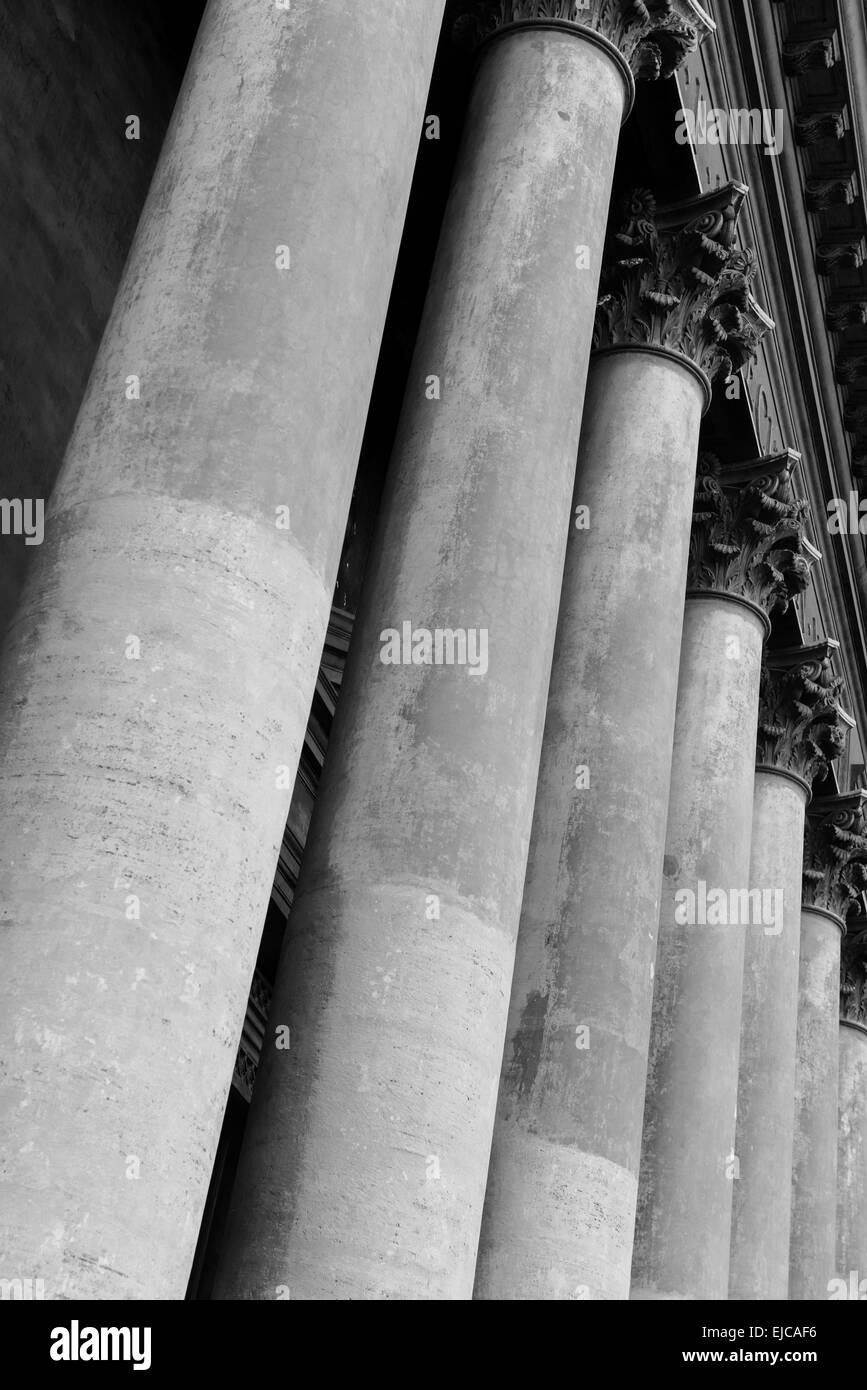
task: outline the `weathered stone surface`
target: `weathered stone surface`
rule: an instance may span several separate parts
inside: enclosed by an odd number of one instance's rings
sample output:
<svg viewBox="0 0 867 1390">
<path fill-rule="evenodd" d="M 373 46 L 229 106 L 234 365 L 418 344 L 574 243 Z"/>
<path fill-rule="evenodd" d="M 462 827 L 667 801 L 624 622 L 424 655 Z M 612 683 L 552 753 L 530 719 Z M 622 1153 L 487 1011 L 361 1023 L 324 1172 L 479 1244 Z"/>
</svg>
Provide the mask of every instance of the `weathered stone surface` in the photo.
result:
<svg viewBox="0 0 867 1390">
<path fill-rule="evenodd" d="M 795 1094 L 795 1122 L 792 1168 L 792 1191 L 788 1297 L 793 1300 L 820 1300 L 828 1297 L 828 1282 L 835 1272 L 839 1067 L 839 1032 L 838 1010 L 841 936 L 844 924 L 827 913 L 804 906 L 801 918 Z"/>
<path fill-rule="evenodd" d="M 590 527 L 570 536 L 524 899 L 476 1283 L 476 1298 L 613 1298 L 628 1298 L 655 948 L 662 853 L 671 755 L 693 474 L 704 391 L 697 376 L 671 356 L 631 349 L 597 358 L 591 367 L 574 501 L 589 507 Z M 589 786 L 575 787 L 578 764 L 588 768 Z M 635 678 L 642 672 L 642 699 L 635 701 Z"/>
<path fill-rule="evenodd" d="M 804 812 L 808 786 L 760 767 L 756 771 L 753 808 L 750 888 L 773 893 L 778 922 L 746 926 L 735 1153 L 738 1166 L 732 1184 L 733 1202 L 728 1298 L 736 1300 L 786 1299 L 788 1290 L 791 1185 L 786 1176 L 791 1172 L 794 1137 L 793 1091 L 795 1086 L 800 922 L 800 898 Z"/>
<path fill-rule="evenodd" d="M 476 1298 L 628 1298 L 655 951 L 661 871 L 673 733 L 690 515 L 701 411 L 710 393 L 698 361 L 703 349 L 686 325 L 700 321 L 702 292 L 696 289 L 680 332 L 670 331 L 665 349 L 647 345 L 622 314 L 617 328 L 604 298 L 599 313 L 610 343 L 591 363 L 574 503 L 589 509 L 588 529 L 573 529 L 569 543 L 520 930 L 476 1282 Z M 665 234 L 647 236 L 648 279 L 658 281 L 678 246 L 720 268 L 745 191 L 734 185 L 664 211 Z M 711 222 L 727 241 L 703 253 L 689 228 Z M 576 787 L 576 763 L 587 767 L 589 784 Z M 624 245 L 614 237 L 609 252 L 619 261 Z M 642 699 L 635 699 L 636 672 L 641 672 Z"/>
<path fill-rule="evenodd" d="M 733 1189 L 732 1235 L 729 1298 L 745 1300 L 785 1299 L 788 1295 L 792 1185 L 779 1177 L 792 1171 L 796 1116 L 791 1097 L 796 1090 L 801 903 L 805 805 L 812 783 L 844 749 L 848 728 L 837 698 L 843 680 L 833 674 L 831 660 L 838 643 L 826 642 L 766 653 L 762 669 L 750 876 L 750 887 L 776 895 L 774 924 L 748 928 L 746 936 L 735 1151 L 740 1168 Z"/>
<path fill-rule="evenodd" d="M 863 915 L 850 916 L 842 947 L 840 988 L 839 1085 L 839 1126 L 837 1180 L 837 1278 L 844 1280 L 848 1288 L 851 1284 L 860 1285 L 867 1267 L 867 935 Z"/>
<path fill-rule="evenodd" d="M 715 27 L 709 16 L 695 0 L 614 0 L 476 0 L 456 22 L 456 35 L 464 41 L 478 43 L 505 26 L 517 23 L 555 21 L 581 25 L 605 38 L 619 49 L 637 77 L 644 80 L 654 80 L 671 76 L 685 59 Z"/>
<path fill-rule="evenodd" d="M 8 712 L 0 734 L 0 910 L 4 938 L 0 990 L 0 1129 L 4 1150 L 1 1268 L 43 1278 L 47 1298 L 183 1297 L 210 1175 L 261 928 L 317 672 L 442 14 L 432 0 L 379 0 L 376 6 L 297 0 L 290 9 L 213 0 L 206 13 L 124 276 L 49 509 L 46 535 L 3 651 L 0 704 Z M 129 373 L 141 378 L 138 400 L 124 391 Z M 278 270 L 278 247 L 286 246 L 292 266 Z M 289 529 L 278 528 L 278 507 L 288 508 Z"/>
<path fill-rule="evenodd" d="M 769 627 L 767 612 L 786 605 L 807 581 L 808 561 L 802 554 L 804 510 L 790 490 L 794 457 L 791 452 L 726 469 L 699 468 L 691 543 L 687 598 L 679 678 L 633 1268 L 632 1298 L 726 1299 L 728 1295 L 732 1186 L 738 1166 L 734 1149 L 745 934 L 757 927 L 716 917 L 692 924 L 681 910 L 687 895 L 715 890 L 730 899 L 749 890 L 753 790 L 762 644 Z"/>
<path fill-rule="evenodd" d="M 813 801 L 808 810 L 805 830 L 795 1094 L 795 1134 L 793 1155 L 789 1298 L 816 1300 L 829 1297 L 829 1281 L 835 1276 L 840 1056 L 840 997 L 841 937 L 845 930 L 845 918 L 867 884 L 867 793 L 857 791 Z"/>
<path fill-rule="evenodd" d="M 622 73 L 605 49 L 570 30 L 518 27 L 483 48 L 409 382 L 379 527 L 275 995 L 274 1015 L 292 1025 L 293 1050 L 264 1057 L 241 1162 L 221 1285 L 222 1297 L 268 1297 L 284 1283 L 296 1298 L 470 1298 L 472 1287 L 566 540 L 601 251 L 624 96 Z M 487 630 L 490 644 L 488 671 L 381 663 L 381 634 L 403 624 Z M 425 380 L 433 372 L 442 378 L 441 400 L 426 399 Z M 589 248 L 589 268 L 576 263 L 576 245 Z"/>
</svg>

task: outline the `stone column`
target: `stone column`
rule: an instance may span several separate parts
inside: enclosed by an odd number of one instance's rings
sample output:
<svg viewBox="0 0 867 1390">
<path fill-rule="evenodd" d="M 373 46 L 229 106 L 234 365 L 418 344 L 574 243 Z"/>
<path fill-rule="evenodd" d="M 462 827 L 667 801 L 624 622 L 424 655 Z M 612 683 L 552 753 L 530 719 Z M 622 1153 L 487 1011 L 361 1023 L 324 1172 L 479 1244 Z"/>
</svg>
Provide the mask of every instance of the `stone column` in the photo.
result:
<svg viewBox="0 0 867 1390">
<path fill-rule="evenodd" d="M 863 1298 L 867 1293 L 867 932 L 861 916 L 854 919 L 858 926 L 853 930 L 852 918 L 842 944 L 839 1055 L 839 1140 L 838 1144 L 836 1278 L 845 1282 L 847 1297 Z M 839 1285 L 828 1292 L 842 1297 Z"/>
<path fill-rule="evenodd" d="M 761 676 L 757 760 L 753 808 L 749 889 L 756 899 L 746 933 L 734 1173 L 729 1298 L 741 1301 L 788 1298 L 791 1191 L 795 1114 L 792 1100 L 795 1089 L 801 894 L 805 810 L 814 779 L 823 776 L 845 745 L 844 724 L 837 697 L 843 679 L 832 674 L 831 654 L 840 644 L 825 641 L 766 654 Z"/>
<path fill-rule="evenodd" d="M 205 13 L 147 203 L 46 519 L 46 538 L 8 635 L 0 679 L 0 1058 L 0 1131 L 5 1150 L 0 1225 L 0 1275 L 42 1277 L 48 1298 L 183 1298 L 319 661 L 443 11 L 442 0 L 296 0 L 288 10 L 257 0 L 213 0 Z"/>
<path fill-rule="evenodd" d="M 476 1299 L 628 1298 L 652 991 L 652 971 L 659 898 L 689 535 L 701 412 L 709 400 L 708 374 L 743 366 L 756 335 L 749 317 L 721 354 L 714 330 L 721 299 L 743 264 L 732 244 L 746 189 L 733 184 L 676 207 L 656 208 L 649 193 L 634 194 L 611 242 L 585 406 L 575 492 L 576 518 L 569 540 L 476 1279 Z M 652 291 L 665 283 L 667 299 Z"/>
<path fill-rule="evenodd" d="M 808 809 L 805 831 L 795 1094 L 795 1132 L 793 1167 L 789 1299 L 814 1301 L 826 1299 L 835 1273 L 837 1181 L 841 940 L 849 907 L 861 892 L 867 875 L 867 792 L 857 791 L 814 801 Z"/>
<path fill-rule="evenodd" d="M 270 1297 L 287 1285 L 293 1298 L 469 1298 L 471 1293 L 576 459 L 584 382 L 619 123 L 632 88 L 627 56 L 640 68 L 662 45 L 676 55 L 697 36 L 677 17 L 684 7 L 590 6 L 594 28 L 551 18 L 547 3 L 478 6 L 479 63 L 334 729 L 271 1013 L 291 1028 L 292 1049 L 267 1052 L 255 1093 L 218 1292 L 223 1297 Z M 467 633 L 470 670 L 458 664 L 436 632 Z"/>
<path fill-rule="evenodd" d="M 749 887 L 751 824 L 761 653 L 772 609 L 786 606 L 791 593 L 806 586 L 808 565 L 800 552 L 806 504 L 793 501 L 790 476 L 799 456 L 790 452 L 698 478 L 679 678 L 633 1268 L 633 1298 L 727 1299 L 744 939 L 742 895 Z"/>
</svg>

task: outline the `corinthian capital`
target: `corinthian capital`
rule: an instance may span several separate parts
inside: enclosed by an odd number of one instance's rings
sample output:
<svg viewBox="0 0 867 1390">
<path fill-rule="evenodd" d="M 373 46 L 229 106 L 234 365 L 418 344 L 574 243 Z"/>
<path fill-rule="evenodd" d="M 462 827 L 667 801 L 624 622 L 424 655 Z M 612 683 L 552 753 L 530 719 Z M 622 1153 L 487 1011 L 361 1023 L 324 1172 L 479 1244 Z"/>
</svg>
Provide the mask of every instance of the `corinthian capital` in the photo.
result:
<svg viewBox="0 0 867 1390">
<path fill-rule="evenodd" d="M 842 943 L 840 991 L 840 1016 L 842 1020 L 867 1026 L 867 928 L 864 924 L 864 915 L 851 919 Z"/>
<path fill-rule="evenodd" d="M 830 639 L 815 644 L 765 653 L 761 672 L 757 754 L 757 764 L 798 775 L 809 784 L 826 772 L 829 764 L 843 752 L 851 722 L 841 709 L 838 698 L 843 679 L 832 674 L 832 654 L 840 644 Z"/>
<path fill-rule="evenodd" d="M 706 455 L 699 461 L 689 559 L 688 588 L 693 591 L 714 592 L 752 601 L 769 615 L 776 610 L 785 611 L 791 598 L 808 587 L 810 566 L 820 556 L 803 535 L 809 508 L 806 500 L 795 498 L 791 477 L 801 457 L 794 450 L 787 451 L 723 469 L 715 458 Z"/>
<path fill-rule="evenodd" d="M 867 793 L 861 790 L 814 800 L 807 810 L 805 828 L 802 899 L 803 905 L 831 912 L 844 919 L 849 908 L 859 897 L 867 883 Z"/>
<path fill-rule="evenodd" d="M 687 356 L 711 378 L 736 372 L 753 357 L 763 332 L 773 325 L 754 300 L 750 289 L 757 269 L 752 251 L 735 248 L 736 223 L 748 191 L 744 185 L 732 182 L 705 195 L 672 205 L 658 206 L 650 190 L 634 190 L 623 207 L 623 221 L 609 241 L 593 346 L 657 346 Z"/>
<path fill-rule="evenodd" d="M 716 26 L 697 0 L 468 0 L 465 12 L 456 20 L 455 33 L 464 42 L 479 43 L 495 31 L 515 23 L 548 21 L 580 25 L 597 33 L 617 47 L 637 78 L 647 80 L 669 77 Z"/>
</svg>

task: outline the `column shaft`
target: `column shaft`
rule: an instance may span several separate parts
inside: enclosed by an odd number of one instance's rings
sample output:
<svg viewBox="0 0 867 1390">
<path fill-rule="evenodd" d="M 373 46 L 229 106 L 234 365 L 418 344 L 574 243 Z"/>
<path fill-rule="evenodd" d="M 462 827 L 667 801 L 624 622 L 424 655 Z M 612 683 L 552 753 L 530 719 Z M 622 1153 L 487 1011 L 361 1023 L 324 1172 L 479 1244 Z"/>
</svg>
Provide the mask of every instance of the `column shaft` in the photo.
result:
<svg viewBox="0 0 867 1390">
<path fill-rule="evenodd" d="M 852 1286 L 856 1285 L 862 1298 L 867 1282 L 867 1025 L 841 1020 L 839 1032 L 839 1115 L 838 1136 L 836 1277 L 846 1282 L 848 1296 L 853 1297 Z"/>
<path fill-rule="evenodd" d="M 210 0 L 133 247 L 49 510 L 47 536 L 6 643 L 2 673 L 0 1051 L 4 1066 L 0 1122 L 6 1150 L 0 1247 L 3 1273 L 41 1276 L 48 1298 L 182 1298 L 196 1239 L 255 957 L 318 667 L 443 10 L 442 0 L 296 0 L 289 10 L 255 0 Z"/>
<path fill-rule="evenodd" d="M 727 1299 L 733 1189 L 739 1167 L 734 1148 L 737 1103 L 745 934 L 757 913 L 749 892 L 754 777 L 763 638 L 770 629 L 769 612 L 787 607 L 793 592 L 802 591 L 808 582 L 809 562 L 802 552 L 806 504 L 792 496 L 791 478 L 800 456 L 790 451 L 723 468 L 715 459 L 700 460 L 690 552 L 689 583 L 680 666 L 635 1239 L 632 1298 Z M 778 721 L 770 721 L 770 733 L 779 737 Z"/>
<path fill-rule="evenodd" d="M 695 465 L 704 389 L 700 376 L 685 358 L 630 348 L 597 356 L 590 369 L 574 502 L 589 507 L 590 527 L 570 534 L 520 930 L 476 1282 L 477 1299 L 628 1298 L 657 922 Z M 590 785 L 575 786 L 578 766 L 587 766 Z"/>
<path fill-rule="evenodd" d="M 471 1292 L 569 515 L 598 270 L 625 87 L 615 50 L 568 25 L 518 24 L 496 35 L 483 47 L 426 306 L 341 700 L 277 984 L 272 1018 L 291 1026 L 292 1049 L 266 1052 L 241 1162 L 221 1283 L 222 1297 L 269 1297 L 283 1284 L 298 1298 L 468 1298 Z M 439 628 L 487 633 L 487 671 L 434 664 L 424 638 Z M 383 642 L 406 623 L 417 635 L 415 665 L 404 650 L 386 665 Z M 433 374 L 441 379 L 441 399 L 426 399 L 425 382 Z M 591 270 L 576 266 L 576 245 L 590 248 Z"/>
<path fill-rule="evenodd" d="M 680 667 L 638 1203 L 632 1297 L 646 1298 L 723 1299 L 727 1298 L 732 1190 L 731 1157 L 734 1143 L 745 926 L 688 920 L 679 891 L 695 894 L 698 906 L 702 891 L 746 889 L 749 883 L 751 820 L 761 650 L 765 631 L 761 614 L 752 604 L 738 603 L 714 592 L 687 598 Z"/>
<path fill-rule="evenodd" d="M 735 1151 L 738 1165 L 733 1186 L 732 1238 L 729 1299 L 786 1299 L 788 1289 L 791 1174 L 793 1148 L 801 886 L 805 805 L 810 790 L 805 782 L 768 768 L 756 769 L 749 887 L 762 892 L 762 922 L 747 926 Z"/>
<path fill-rule="evenodd" d="M 839 1073 L 839 1030 L 840 939 L 845 924 L 832 913 L 804 907 L 801 916 L 797 1050 L 789 1298 L 793 1300 L 822 1300 L 828 1298 L 828 1286 L 835 1269 Z"/>
</svg>

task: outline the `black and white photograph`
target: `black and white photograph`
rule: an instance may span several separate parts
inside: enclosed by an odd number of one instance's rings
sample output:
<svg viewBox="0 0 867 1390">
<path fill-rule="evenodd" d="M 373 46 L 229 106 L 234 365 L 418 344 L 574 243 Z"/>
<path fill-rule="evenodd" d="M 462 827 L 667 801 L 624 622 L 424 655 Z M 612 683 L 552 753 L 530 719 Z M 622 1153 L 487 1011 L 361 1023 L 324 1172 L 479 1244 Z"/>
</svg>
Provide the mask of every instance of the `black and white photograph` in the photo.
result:
<svg viewBox="0 0 867 1390">
<path fill-rule="evenodd" d="M 171 1347 L 195 1323 L 250 1342 L 252 1310 L 195 1311 L 179 1305 L 268 1303 L 267 1336 L 304 1335 L 293 1302 L 570 1302 L 616 1305 L 574 1312 L 576 1333 L 615 1355 L 661 1371 L 701 1363 L 830 1365 L 860 1326 L 830 1304 L 867 1300 L 867 0 L 0 0 L 0 1302 L 16 1303 L 26 1367 L 61 1379 L 103 1362 L 164 1377 L 193 1365 Z"/>
</svg>

